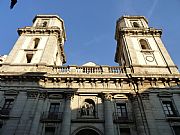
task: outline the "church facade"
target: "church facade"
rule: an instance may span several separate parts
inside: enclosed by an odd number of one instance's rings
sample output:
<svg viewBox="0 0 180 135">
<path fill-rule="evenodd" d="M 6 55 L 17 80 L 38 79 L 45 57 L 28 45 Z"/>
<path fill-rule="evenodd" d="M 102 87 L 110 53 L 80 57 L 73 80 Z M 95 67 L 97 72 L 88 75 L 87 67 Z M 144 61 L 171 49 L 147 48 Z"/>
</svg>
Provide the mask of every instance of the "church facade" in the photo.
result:
<svg viewBox="0 0 180 135">
<path fill-rule="evenodd" d="M 66 61 L 66 57 L 64 51 L 64 44 L 66 40 L 66 34 L 63 20 L 56 15 L 38 15 L 34 18 L 32 26 L 18 29 L 19 37 L 9 55 L 0 58 L 0 134 L 5 135 L 162 135 L 180 135 L 180 77 L 178 69 L 172 60 L 161 40 L 162 31 L 158 29 L 149 27 L 147 19 L 143 16 L 123 16 L 117 20 L 115 38 L 117 42 L 117 46 L 115 56 L 115 62 L 119 63 L 119 66 L 101 66 L 90 62 L 80 66 L 73 65 L 71 66 L 63 66 Z"/>
</svg>

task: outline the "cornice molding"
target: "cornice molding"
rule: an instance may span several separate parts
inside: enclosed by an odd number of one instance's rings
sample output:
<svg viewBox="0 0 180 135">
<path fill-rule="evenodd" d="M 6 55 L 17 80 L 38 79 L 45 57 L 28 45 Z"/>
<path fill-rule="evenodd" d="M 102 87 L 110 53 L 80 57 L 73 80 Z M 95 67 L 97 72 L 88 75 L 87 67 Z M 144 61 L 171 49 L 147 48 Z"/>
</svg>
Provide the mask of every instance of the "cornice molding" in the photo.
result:
<svg viewBox="0 0 180 135">
<path fill-rule="evenodd" d="M 57 27 L 53 27 L 49 28 L 48 26 L 48 28 L 34 27 L 26 27 L 24 28 L 19 28 L 18 31 L 19 36 L 25 33 L 28 34 L 58 34 L 59 38 L 60 37 L 62 30 L 61 29 Z"/>
<path fill-rule="evenodd" d="M 115 35 L 116 39 L 116 40 L 120 38 L 121 35 L 150 35 L 159 36 L 159 38 L 162 34 L 162 30 L 161 29 L 149 28 L 119 28 L 121 29 L 117 30 Z"/>
</svg>

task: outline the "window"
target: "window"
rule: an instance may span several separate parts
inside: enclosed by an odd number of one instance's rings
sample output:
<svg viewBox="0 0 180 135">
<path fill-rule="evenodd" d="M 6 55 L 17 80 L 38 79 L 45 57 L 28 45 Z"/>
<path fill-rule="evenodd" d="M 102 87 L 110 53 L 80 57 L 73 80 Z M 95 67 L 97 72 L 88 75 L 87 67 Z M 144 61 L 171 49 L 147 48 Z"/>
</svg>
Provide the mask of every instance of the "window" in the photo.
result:
<svg viewBox="0 0 180 135">
<path fill-rule="evenodd" d="M 33 42 L 34 47 L 32 48 L 37 49 L 40 39 L 39 38 L 35 38 Z"/>
<path fill-rule="evenodd" d="M 175 134 L 176 135 L 180 135 L 180 126 L 173 126 L 173 130 Z"/>
<path fill-rule="evenodd" d="M 55 120 L 59 119 L 60 115 L 59 108 L 60 110 L 60 103 L 51 103 L 50 106 L 48 114 L 48 119 Z"/>
<path fill-rule="evenodd" d="M 31 63 L 31 62 L 33 55 L 34 54 L 26 54 L 27 62 L 27 63 Z"/>
<path fill-rule="evenodd" d="M 47 21 L 44 21 L 42 24 L 43 27 L 46 27 L 47 25 Z"/>
<path fill-rule="evenodd" d="M 142 49 L 146 49 L 150 50 L 150 48 L 146 40 L 142 39 L 140 39 L 139 42 L 141 46 Z"/>
<path fill-rule="evenodd" d="M 171 117 L 176 116 L 176 113 L 173 105 L 171 101 L 162 101 L 163 109 L 165 113 L 165 114 L 167 117 Z"/>
<path fill-rule="evenodd" d="M 60 104 L 61 103 L 51 103 L 50 105 L 49 112 L 52 113 L 58 113 L 59 112 Z"/>
<path fill-rule="evenodd" d="M 120 134 L 123 135 L 130 135 L 130 129 L 128 128 L 120 128 Z"/>
<path fill-rule="evenodd" d="M 45 135 L 54 135 L 55 133 L 55 127 L 45 127 Z"/>
<path fill-rule="evenodd" d="M 1 113 L 3 115 L 8 115 L 10 111 L 11 110 L 13 105 L 14 99 L 5 99 L 5 102 L 2 108 Z"/>
<path fill-rule="evenodd" d="M 139 28 L 140 27 L 138 23 L 139 22 L 133 22 L 133 27 Z"/>
<path fill-rule="evenodd" d="M 119 117 L 128 117 L 127 112 L 126 103 L 116 103 L 116 112 Z"/>
</svg>

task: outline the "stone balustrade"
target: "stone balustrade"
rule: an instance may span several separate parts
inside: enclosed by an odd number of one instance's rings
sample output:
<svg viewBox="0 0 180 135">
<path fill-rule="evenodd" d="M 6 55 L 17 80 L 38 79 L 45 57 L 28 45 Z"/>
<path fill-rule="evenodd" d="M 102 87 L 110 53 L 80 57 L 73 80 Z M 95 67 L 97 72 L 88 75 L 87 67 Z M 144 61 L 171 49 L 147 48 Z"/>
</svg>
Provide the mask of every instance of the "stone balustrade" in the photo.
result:
<svg viewBox="0 0 180 135">
<path fill-rule="evenodd" d="M 120 74 L 125 72 L 124 69 L 124 67 L 118 66 L 92 66 L 93 67 L 87 66 L 61 66 L 59 67 L 53 67 L 53 71 L 56 72 L 63 74 L 63 73 L 66 74 L 68 73 L 73 74 Z"/>
<path fill-rule="evenodd" d="M 128 67 L 116 66 L 78 66 L 74 65 L 66 66 L 50 66 L 35 64 L 28 64 L 28 67 L 27 64 L 22 65 L 15 64 L 11 65 L 10 64 L 11 68 L 7 68 L 10 66 L 4 64 L 4 67 L 0 69 L 0 72 L 15 72 L 44 72 L 53 73 L 66 74 L 117 74 L 126 73 L 124 72 L 130 73 L 131 71 L 132 70 Z"/>
</svg>

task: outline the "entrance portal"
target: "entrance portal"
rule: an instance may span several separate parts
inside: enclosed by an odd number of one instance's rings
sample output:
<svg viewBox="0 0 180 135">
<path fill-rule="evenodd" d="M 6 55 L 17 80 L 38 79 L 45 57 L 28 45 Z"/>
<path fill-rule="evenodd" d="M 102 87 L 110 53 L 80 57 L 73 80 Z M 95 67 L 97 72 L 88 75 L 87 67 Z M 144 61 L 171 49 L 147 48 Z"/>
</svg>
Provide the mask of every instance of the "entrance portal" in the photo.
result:
<svg viewBox="0 0 180 135">
<path fill-rule="evenodd" d="M 81 130 L 77 133 L 75 134 L 78 135 L 101 135 L 94 130 L 90 129 L 83 129 Z"/>
</svg>

